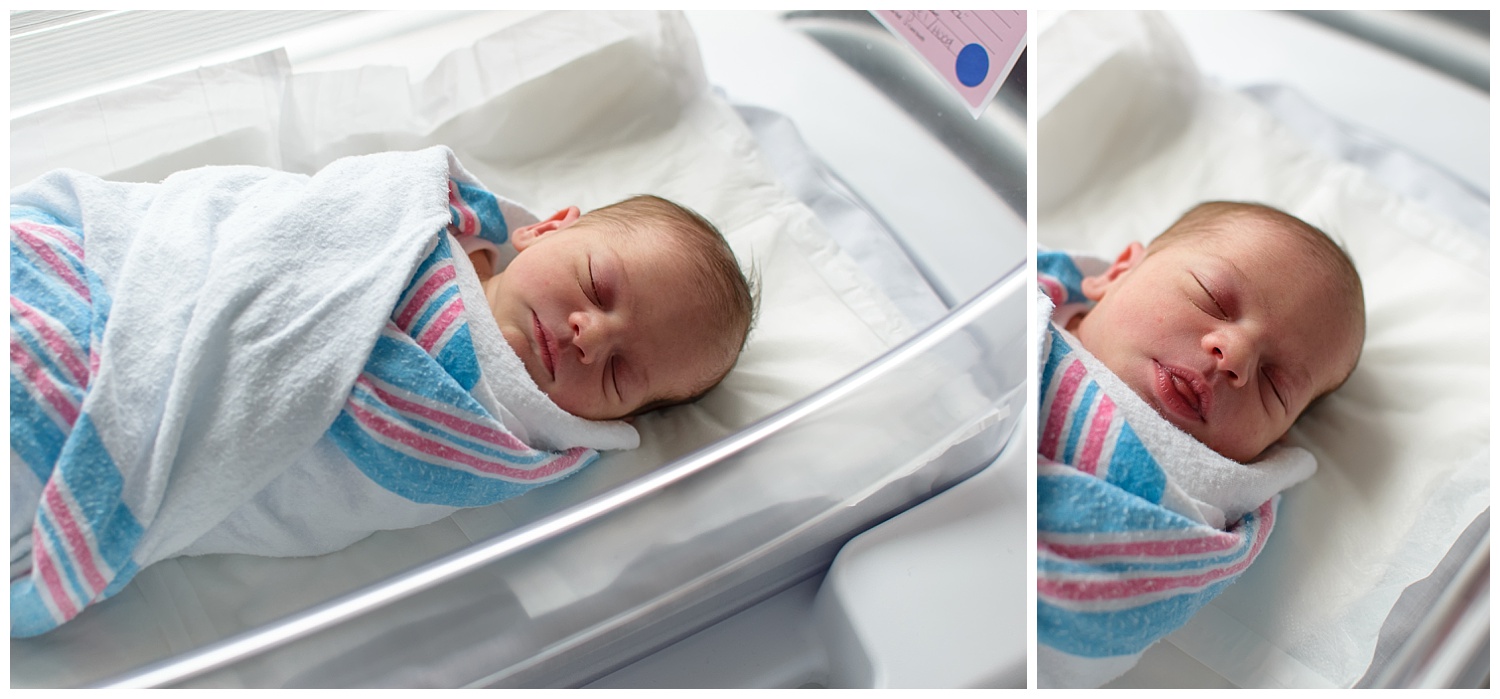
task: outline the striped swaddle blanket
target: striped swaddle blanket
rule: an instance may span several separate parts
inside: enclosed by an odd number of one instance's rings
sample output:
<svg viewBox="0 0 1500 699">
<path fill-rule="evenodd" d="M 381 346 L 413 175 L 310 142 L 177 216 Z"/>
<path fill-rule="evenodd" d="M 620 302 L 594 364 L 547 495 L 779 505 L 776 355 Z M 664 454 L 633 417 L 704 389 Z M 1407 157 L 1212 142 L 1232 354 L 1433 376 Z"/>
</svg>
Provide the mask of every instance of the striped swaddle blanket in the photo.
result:
<svg viewBox="0 0 1500 699">
<path fill-rule="evenodd" d="M 328 433 L 334 442 L 373 482 L 412 501 L 464 507 L 491 504 L 568 475 L 598 458 L 595 450 L 576 446 L 559 452 L 532 449 L 515 436 L 470 393 L 480 381 L 480 366 L 458 281 L 454 250 L 447 236 L 438 236 L 433 251 L 423 260 L 397 302 L 345 404 Z M 459 240 L 475 236 L 500 245 L 507 241 L 508 231 L 494 194 L 476 186 L 450 181 L 450 232 Z"/>
<path fill-rule="evenodd" d="M 636 434 L 629 426 L 589 423 L 562 412 L 544 399 L 500 334 L 454 237 L 482 237 L 503 244 L 509 225 L 536 220 L 522 209 L 483 190 L 445 148 L 340 159 L 312 177 L 248 167 L 207 168 L 179 173 L 158 184 L 113 183 L 68 170 L 51 173 L 11 192 L 11 636 L 42 634 L 122 589 L 142 568 L 171 556 L 218 552 L 305 556 L 335 550 L 375 531 L 423 524 L 465 507 L 493 503 L 572 474 L 598 457 L 593 448 L 633 447 Z"/>
<path fill-rule="evenodd" d="M 1259 507 L 1233 516 L 1222 529 L 1210 520 L 1224 515 L 1180 482 L 1196 468 L 1235 466 L 1166 422 L 1055 323 L 1048 323 L 1040 350 L 1037 497 L 1038 672 L 1041 687 L 1097 687 L 1129 669 L 1149 646 L 1179 627 L 1241 574 L 1264 548 L 1275 520 L 1277 497 L 1269 494 Z M 1087 307 L 1078 285 L 1084 274 L 1069 255 L 1045 251 L 1039 257 L 1039 302 L 1060 318 Z M 1300 459 L 1286 469 L 1292 483 L 1309 475 Z"/>
</svg>

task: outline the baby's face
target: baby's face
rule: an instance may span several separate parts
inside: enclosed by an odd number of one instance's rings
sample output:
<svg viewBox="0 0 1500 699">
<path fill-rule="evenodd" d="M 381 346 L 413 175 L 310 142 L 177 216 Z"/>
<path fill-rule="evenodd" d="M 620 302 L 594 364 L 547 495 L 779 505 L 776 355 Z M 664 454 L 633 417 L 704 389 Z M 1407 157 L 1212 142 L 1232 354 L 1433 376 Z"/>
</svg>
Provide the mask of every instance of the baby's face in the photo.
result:
<svg viewBox="0 0 1500 699">
<path fill-rule="evenodd" d="M 655 401 L 690 396 L 716 380 L 735 359 L 721 325 L 692 283 L 686 261 L 661 244 L 651 245 L 649 233 L 623 234 L 579 219 L 576 208 L 559 212 L 545 222 L 515 230 L 510 238 L 519 252 L 504 271 L 485 282 L 486 295 L 502 334 L 522 360 L 534 382 L 560 407 L 571 414 L 593 420 L 620 419 Z"/>
<path fill-rule="evenodd" d="M 1105 274 L 1084 280 L 1084 293 L 1098 305 L 1069 326 L 1082 344 L 1165 418 L 1223 456 L 1248 463 L 1284 434 L 1313 399 L 1340 384 L 1356 363 L 1362 340 L 1357 322 L 1342 304 L 1329 302 L 1340 297 L 1329 274 L 1307 255 L 1305 244 L 1290 234 L 1247 224 L 1233 234 L 1180 240 L 1148 256 L 1139 242 L 1128 248 Z"/>
</svg>

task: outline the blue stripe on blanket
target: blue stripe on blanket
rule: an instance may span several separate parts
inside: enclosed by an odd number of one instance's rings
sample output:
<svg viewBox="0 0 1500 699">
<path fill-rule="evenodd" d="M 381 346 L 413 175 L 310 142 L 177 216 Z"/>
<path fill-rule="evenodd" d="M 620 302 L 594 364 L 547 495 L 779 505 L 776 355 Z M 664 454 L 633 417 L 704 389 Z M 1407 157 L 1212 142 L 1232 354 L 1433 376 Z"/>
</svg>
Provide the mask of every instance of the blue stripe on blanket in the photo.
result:
<svg viewBox="0 0 1500 699">
<path fill-rule="evenodd" d="M 1164 472 L 1129 425 L 1122 423 L 1110 463 L 1108 481 L 1153 503 L 1160 503 L 1164 494 L 1167 480 Z"/>
<path fill-rule="evenodd" d="M 462 507 L 491 504 L 572 474 L 598 458 L 595 451 L 575 448 L 561 453 L 534 450 L 518 440 L 469 393 L 480 379 L 480 370 L 462 309 L 450 246 L 442 235 L 397 302 L 392 321 L 381 334 L 348 401 L 327 434 L 367 477 L 391 492 L 416 502 Z M 424 339 L 441 334 L 440 344 L 427 346 Z"/>
<path fill-rule="evenodd" d="M 1162 507 L 1132 508 L 1121 511 L 1099 511 L 1096 503 L 1103 499 L 1119 498 L 1122 494 L 1118 486 L 1088 475 L 1075 473 L 1064 476 L 1038 476 L 1037 481 L 1037 501 L 1049 503 L 1045 511 L 1039 509 L 1037 517 L 1037 530 L 1065 533 L 1076 533 L 1151 530 L 1175 531 L 1195 524 L 1190 519 Z"/>
<path fill-rule="evenodd" d="M 453 285 L 449 285 L 442 291 L 433 297 L 424 305 L 423 309 L 407 332 L 414 336 L 418 336 L 424 331 L 428 329 L 429 324 L 445 310 L 450 304 L 459 299 L 460 293 L 457 287 Z"/>
<path fill-rule="evenodd" d="M 392 316 L 397 328 L 412 338 L 421 337 L 435 319 L 447 318 L 451 328 L 441 333 L 444 338 L 428 351 L 447 374 L 455 379 L 464 391 L 472 390 L 479 380 L 480 368 L 467 324 L 462 321 L 463 300 L 455 279 L 456 273 L 451 245 L 445 236 L 438 236 L 433 249 L 422 262 L 399 298 Z"/>
<path fill-rule="evenodd" d="M 24 637 L 40 634 L 75 616 L 84 607 L 114 594 L 130 581 L 138 569 L 131 556 L 144 531 L 122 500 L 123 481 L 118 468 L 104 446 L 87 414 L 77 418 L 59 459 L 60 479 L 49 480 L 38 511 L 33 536 L 33 570 L 11 584 L 12 636 Z M 59 501 L 62 507 L 52 507 L 53 501 Z"/>
<path fill-rule="evenodd" d="M 481 371 L 469 329 L 466 325 L 457 329 L 436 354 L 435 359 L 448 375 L 453 377 L 459 386 L 465 390 L 472 390 L 478 382 Z"/>
<path fill-rule="evenodd" d="M 497 245 L 503 245 L 508 239 L 508 228 L 494 195 L 483 188 L 455 180 L 450 180 L 450 210 L 453 232 L 458 236 L 473 235 Z"/>
<path fill-rule="evenodd" d="M 1064 294 L 1060 304 L 1055 297 L 1054 301 L 1059 306 L 1065 303 L 1083 303 L 1088 301 L 1081 291 L 1081 282 L 1084 276 L 1071 257 L 1066 253 L 1051 251 L 1040 251 L 1037 256 L 1038 279 L 1050 296 L 1056 289 L 1047 287 L 1046 280 L 1050 278 L 1056 281 Z"/>
<path fill-rule="evenodd" d="M 492 504 L 527 492 L 541 483 L 514 482 L 475 474 L 399 451 L 377 439 L 348 412 L 343 412 L 335 420 L 329 434 L 337 439 L 342 450 L 366 474 L 387 490 L 415 502 L 458 507 L 474 507 Z M 592 454 L 569 470 L 569 474 L 597 459 L 597 454 Z"/>
<path fill-rule="evenodd" d="M 18 380 L 12 375 L 10 390 L 10 440 L 11 448 L 42 483 L 49 477 L 67 435 L 50 416 L 43 412 L 35 397 L 27 392 L 26 383 Z"/>
<path fill-rule="evenodd" d="M 83 236 L 77 229 L 61 224 L 56 217 L 31 207 L 12 206 L 10 249 L 11 274 L 10 307 L 11 354 L 11 446 L 39 479 L 45 482 L 60 454 L 71 420 L 86 393 L 90 349 L 107 317 L 108 297 L 97 277 L 85 269 L 77 253 L 82 253 Z"/>
<path fill-rule="evenodd" d="M 1039 508 L 1037 528 L 1041 542 L 1046 545 L 1072 541 L 1095 547 L 1153 542 L 1168 544 L 1217 533 L 1181 515 L 1145 502 L 1110 487 L 1095 478 L 1053 465 L 1045 469 L 1048 474 L 1038 478 L 1038 502 L 1047 501 L 1045 513 Z M 1176 551 L 1165 557 L 1102 553 L 1075 559 L 1060 557 L 1044 546 L 1037 563 L 1039 574 L 1170 572 L 1202 569 L 1233 564 L 1243 560 L 1255 542 L 1250 538 L 1240 538 L 1233 547 L 1198 552 Z"/>
<path fill-rule="evenodd" d="M 551 455 L 545 452 L 527 453 L 504 449 L 492 442 L 468 438 L 440 424 L 413 418 L 411 413 L 401 411 L 382 401 L 380 395 L 364 385 L 356 387 L 351 399 L 390 421 L 403 421 L 420 435 L 443 441 L 456 448 L 494 459 L 506 459 L 517 465 L 530 466 L 547 460 Z"/>
<path fill-rule="evenodd" d="M 1071 350 L 1056 327 L 1049 323 L 1046 330 L 1048 334 L 1048 356 L 1042 368 L 1041 379 L 1037 387 L 1039 402 L 1047 393 L 1047 388 L 1054 383 L 1053 374 L 1061 363 L 1061 358 Z"/>
<path fill-rule="evenodd" d="M 123 494 L 124 482 L 120 471 L 100 437 L 90 417 L 86 414 L 79 417 L 61 456 L 62 462 L 73 467 L 64 470 L 62 480 L 73 495 L 78 508 L 91 523 L 95 523 L 96 543 L 105 562 L 117 569 L 125 565 L 144 531 L 124 502 Z"/>
<path fill-rule="evenodd" d="M 1095 658 L 1136 654 L 1183 625 L 1194 613 L 1232 583 L 1255 556 L 1265 539 L 1267 522 L 1253 513 L 1246 515 L 1233 532 L 1239 544 L 1223 554 L 1204 558 L 1161 556 L 1158 562 L 1087 564 L 1039 553 L 1038 566 L 1039 587 L 1048 583 L 1068 580 L 1108 586 L 1111 582 L 1120 582 L 1126 591 L 1102 598 L 1055 596 L 1039 589 L 1038 610 L 1038 641 L 1076 656 Z M 1213 529 L 1197 524 L 1197 528 L 1212 535 Z"/>
<path fill-rule="evenodd" d="M 1089 412 L 1085 407 L 1079 407 L 1075 412 L 1067 437 L 1065 450 L 1061 460 L 1065 463 L 1072 463 L 1076 455 L 1076 448 L 1080 438 L 1084 433 L 1084 429 Z M 1092 406 L 1098 392 L 1098 385 L 1090 381 L 1085 387 L 1079 403 L 1082 406 Z"/>
<path fill-rule="evenodd" d="M 31 251 L 21 248 L 13 234 L 10 251 L 12 296 L 25 300 L 28 305 L 45 309 L 56 327 L 70 335 L 73 342 L 87 348 L 92 313 L 89 302 L 61 282 L 51 273 L 39 266 Z M 17 310 L 12 302 L 12 328 L 15 330 Z M 71 262 L 71 257 L 64 250 L 52 249 L 68 257 L 63 258 Z M 88 276 L 80 274 L 86 281 Z"/>
</svg>

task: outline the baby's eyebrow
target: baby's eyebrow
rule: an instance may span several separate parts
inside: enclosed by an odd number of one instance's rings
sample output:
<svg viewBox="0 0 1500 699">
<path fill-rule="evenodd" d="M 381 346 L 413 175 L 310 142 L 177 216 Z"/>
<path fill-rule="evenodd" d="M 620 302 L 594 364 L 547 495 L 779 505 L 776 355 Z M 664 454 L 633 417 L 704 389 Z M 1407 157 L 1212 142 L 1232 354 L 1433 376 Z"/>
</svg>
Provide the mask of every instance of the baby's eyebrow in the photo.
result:
<svg viewBox="0 0 1500 699">
<path fill-rule="evenodd" d="M 1227 256 L 1219 256 L 1220 259 L 1229 267 L 1233 274 L 1238 278 L 1237 281 L 1243 281 L 1249 278 L 1245 271 L 1237 265 L 1233 259 Z"/>
</svg>

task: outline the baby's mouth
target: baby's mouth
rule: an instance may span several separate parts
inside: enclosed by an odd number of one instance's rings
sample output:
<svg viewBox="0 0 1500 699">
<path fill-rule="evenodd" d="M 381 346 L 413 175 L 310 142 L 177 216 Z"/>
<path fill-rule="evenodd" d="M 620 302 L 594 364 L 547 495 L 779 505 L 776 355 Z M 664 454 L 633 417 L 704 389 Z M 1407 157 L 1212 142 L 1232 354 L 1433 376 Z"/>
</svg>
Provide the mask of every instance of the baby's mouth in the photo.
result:
<svg viewBox="0 0 1500 699">
<path fill-rule="evenodd" d="M 1153 387 L 1159 403 L 1168 411 L 1185 420 L 1196 422 L 1205 422 L 1210 394 L 1202 379 L 1187 371 L 1173 367 L 1167 367 L 1153 360 L 1156 376 Z"/>
<path fill-rule="evenodd" d="M 549 339 L 535 311 L 533 314 L 534 332 L 542 362 L 550 377 L 555 380 L 555 356 Z"/>
</svg>

